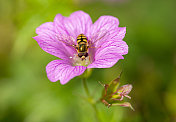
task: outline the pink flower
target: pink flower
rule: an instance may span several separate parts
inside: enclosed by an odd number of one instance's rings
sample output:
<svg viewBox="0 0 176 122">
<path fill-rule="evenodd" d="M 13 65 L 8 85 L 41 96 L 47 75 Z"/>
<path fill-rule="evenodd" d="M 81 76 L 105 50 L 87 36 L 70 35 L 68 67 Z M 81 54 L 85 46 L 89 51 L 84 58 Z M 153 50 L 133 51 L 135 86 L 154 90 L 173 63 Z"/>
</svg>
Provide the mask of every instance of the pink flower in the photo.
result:
<svg viewBox="0 0 176 122">
<path fill-rule="evenodd" d="M 76 76 L 80 75 L 88 68 L 108 68 L 113 66 L 119 59 L 123 59 L 123 55 L 128 54 L 128 46 L 122 39 L 124 38 L 126 31 L 126 27 L 118 27 L 119 23 L 118 19 L 112 16 L 102 16 L 93 24 L 91 19 L 89 15 L 82 11 L 77 11 L 73 13 L 68 17 L 65 17 L 58 13 L 54 19 L 54 22 L 47 22 L 43 24 L 36 29 L 37 36 L 33 37 L 38 43 L 41 48 L 45 51 L 63 60 L 55 60 L 50 62 L 46 67 L 47 75 L 50 81 L 55 82 L 59 80 L 61 84 L 66 84 L 70 80 Z M 70 45 L 77 45 L 77 38 L 79 34 L 84 34 L 87 38 L 89 45 L 91 45 L 88 49 L 89 56 L 84 60 L 78 57 L 78 53 L 76 48 Z"/>
</svg>

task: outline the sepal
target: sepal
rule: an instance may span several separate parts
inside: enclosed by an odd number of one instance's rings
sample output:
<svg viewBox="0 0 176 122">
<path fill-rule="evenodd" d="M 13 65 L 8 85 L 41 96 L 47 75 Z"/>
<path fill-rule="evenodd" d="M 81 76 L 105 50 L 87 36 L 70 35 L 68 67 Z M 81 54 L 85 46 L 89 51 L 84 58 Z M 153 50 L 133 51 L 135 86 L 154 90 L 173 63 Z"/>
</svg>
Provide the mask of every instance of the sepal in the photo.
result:
<svg viewBox="0 0 176 122">
<path fill-rule="evenodd" d="M 134 110 L 132 106 L 129 102 L 125 102 L 124 99 L 124 97 L 126 97 L 130 99 L 132 98 L 129 96 L 128 95 L 132 89 L 132 85 L 131 84 L 127 84 L 120 87 L 119 88 L 120 82 L 120 75 L 119 77 L 113 80 L 108 84 L 103 84 L 101 83 L 104 87 L 102 94 L 102 95 L 101 99 L 100 99 L 103 104 L 108 107 L 115 106 L 119 105 L 118 106 L 128 107 L 132 109 L 133 110 Z"/>
</svg>

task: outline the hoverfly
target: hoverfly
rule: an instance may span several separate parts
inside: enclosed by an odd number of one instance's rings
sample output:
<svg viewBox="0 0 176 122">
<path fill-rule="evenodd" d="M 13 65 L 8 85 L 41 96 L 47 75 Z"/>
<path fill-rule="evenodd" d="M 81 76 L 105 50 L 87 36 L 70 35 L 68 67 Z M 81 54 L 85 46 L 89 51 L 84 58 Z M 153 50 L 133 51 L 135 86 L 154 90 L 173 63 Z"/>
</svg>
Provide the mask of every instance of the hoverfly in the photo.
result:
<svg viewBox="0 0 176 122">
<path fill-rule="evenodd" d="M 80 57 L 82 61 L 83 60 L 88 56 L 88 49 L 89 47 L 87 37 L 83 34 L 79 34 L 81 35 L 78 35 L 77 39 L 77 43 L 76 48 L 78 53 L 78 57 Z"/>
<path fill-rule="evenodd" d="M 81 58 L 82 61 L 86 59 L 86 57 L 90 56 L 89 55 L 88 50 L 90 48 L 100 48 L 95 46 L 97 45 L 93 45 L 96 43 L 101 39 L 106 40 L 104 37 L 107 37 L 105 36 L 109 33 L 106 31 L 100 31 L 100 32 L 95 34 L 95 36 L 94 34 L 90 40 L 88 40 L 88 38 L 83 34 L 79 34 L 76 39 L 76 45 L 75 43 L 75 39 L 73 37 L 69 36 L 61 35 L 61 34 L 56 35 L 57 39 L 62 42 L 66 44 L 67 46 L 71 46 L 75 48 L 77 52 L 77 56 L 80 58 Z"/>
</svg>

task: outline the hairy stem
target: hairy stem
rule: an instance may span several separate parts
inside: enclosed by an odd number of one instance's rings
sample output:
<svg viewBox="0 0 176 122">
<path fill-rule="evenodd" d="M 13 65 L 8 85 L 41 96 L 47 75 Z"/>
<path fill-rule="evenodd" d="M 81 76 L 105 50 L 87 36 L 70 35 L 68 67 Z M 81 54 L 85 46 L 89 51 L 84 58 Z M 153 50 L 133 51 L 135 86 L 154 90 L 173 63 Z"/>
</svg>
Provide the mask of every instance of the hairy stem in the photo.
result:
<svg viewBox="0 0 176 122">
<path fill-rule="evenodd" d="M 96 115 L 96 121 L 98 122 L 102 122 L 100 120 L 98 111 L 96 105 L 96 101 L 95 103 L 91 95 L 90 94 L 86 81 L 86 78 L 84 78 L 82 79 L 83 83 L 83 86 L 86 93 L 88 97 L 88 102 L 90 103 L 94 110 Z"/>
</svg>

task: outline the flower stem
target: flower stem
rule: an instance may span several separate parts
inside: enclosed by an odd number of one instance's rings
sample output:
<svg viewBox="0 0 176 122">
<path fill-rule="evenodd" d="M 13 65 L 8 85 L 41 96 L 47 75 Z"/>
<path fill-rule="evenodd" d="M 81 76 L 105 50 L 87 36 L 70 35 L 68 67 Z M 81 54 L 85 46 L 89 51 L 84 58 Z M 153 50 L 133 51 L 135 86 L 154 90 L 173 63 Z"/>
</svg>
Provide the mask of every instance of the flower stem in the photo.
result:
<svg viewBox="0 0 176 122">
<path fill-rule="evenodd" d="M 90 94 L 87 86 L 86 79 L 86 78 L 81 79 L 83 80 L 83 85 L 86 93 L 89 98 L 90 98 Z"/>
<path fill-rule="evenodd" d="M 92 108 L 93 107 L 96 114 L 96 120 L 97 122 L 101 122 L 99 116 L 99 114 L 97 108 L 95 104 L 92 104 Z"/>
<path fill-rule="evenodd" d="M 95 102 L 90 94 L 86 81 L 86 78 L 82 78 L 84 89 L 88 97 L 88 102 L 90 103 L 94 110 L 96 115 L 96 121 L 98 122 L 102 122 L 100 120 L 98 111 L 96 106 L 96 102 Z"/>
</svg>

